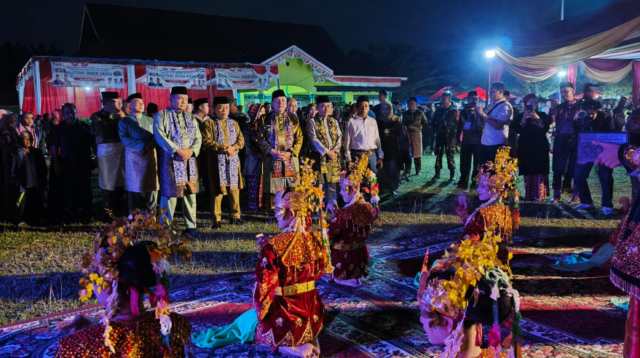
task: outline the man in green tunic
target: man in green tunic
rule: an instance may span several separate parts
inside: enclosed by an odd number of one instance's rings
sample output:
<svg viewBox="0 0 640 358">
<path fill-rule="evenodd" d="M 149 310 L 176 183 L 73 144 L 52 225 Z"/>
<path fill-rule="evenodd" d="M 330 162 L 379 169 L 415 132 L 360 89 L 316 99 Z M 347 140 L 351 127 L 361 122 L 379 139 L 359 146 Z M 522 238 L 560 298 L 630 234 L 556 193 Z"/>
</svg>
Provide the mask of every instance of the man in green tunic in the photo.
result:
<svg viewBox="0 0 640 358">
<path fill-rule="evenodd" d="M 299 118 L 294 114 L 285 112 L 287 105 L 287 98 L 283 90 L 277 90 L 272 93 L 272 101 L 273 111 L 262 116 L 258 121 L 257 136 L 258 145 L 265 158 L 263 163 L 264 192 L 269 201 L 270 209 L 274 210 L 274 197 L 278 190 L 294 182 L 299 170 L 299 156 L 303 141 L 303 134 L 299 124 Z"/>
<path fill-rule="evenodd" d="M 214 117 L 202 123 L 202 148 L 207 154 L 209 174 L 209 190 L 211 194 L 211 210 L 213 218 L 212 230 L 220 229 L 222 198 L 229 193 L 230 224 L 235 225 L 245 225 L 241 218 L 239 193 L 242 188 L 241 167 L 238 153 L 244 146 L 244 138 L 238 122 L 229 117 L 229 101 L 227 97 L 215 97 L 214 102 Z"/>
<path fill-rule="evenodd" d="M 186 87 L 173 87 L 170 96 L 171 107 L 157 113 L 154 120 L 154 136 L 159 148 L 158 159 L 158 172 L 160 184 L 161 203 L 160 208 L 166 210 L 163 214 L 163 219 L 172 220 L 178 198 L 183 198 L 182 207 L 186 223 L 186 233 L 190 235 L 196 235 L 196 195 L 199 190 L 198 172 L 196 158 L 200 151 L 202 140 L 201 133 L 196 119 L 187 113 L 188 97 Z"/>
<path fill-rule="evenodd" d="M 340 151 L 342 144 L 342 134 L 339 123 L 330 116 L 333 114 L 333 106 L 327 95 L 317 96 L 318 114 L 307 121 L 306 132 L 307 137 L 311 143 L 310 159 L 314 160 L 313 170 L 319 173 L 318 178 L 319 183 L 323 185 L 326 206 L 332 205 L 337 197 L 337 185 L 340 181 L 341 166 Z"/>
<path fill-rule="evenodd" d="M 157 173 L 157 165 L 153 123 L 154 119 L 143 114 L 145 107 L 144 102 L 140 93 L 135 93 L 126 98 L 131 108 L 131 114 L 119 121 L 119 135 L 125 148 L 125 188 L 128 193 L 128 200 L 129 210 L 137 209 L 155 210 L 157 205 L 157 192 L 159 188 Z"/>
</svg>

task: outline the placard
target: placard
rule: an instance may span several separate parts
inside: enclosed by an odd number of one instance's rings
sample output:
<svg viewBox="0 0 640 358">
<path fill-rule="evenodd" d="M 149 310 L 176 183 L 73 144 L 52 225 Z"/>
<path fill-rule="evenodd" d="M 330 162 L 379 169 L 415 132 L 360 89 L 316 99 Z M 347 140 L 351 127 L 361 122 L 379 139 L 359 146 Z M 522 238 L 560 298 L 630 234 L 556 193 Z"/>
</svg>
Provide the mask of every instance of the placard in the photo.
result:
<svg viewBox="0 0 640 358">
<path fill-rule="evenodd" d="M 227 69 L 218 68 L 215 70 L 216 74 L 216 85 L 218 90 L 247 89 L 270 89 L 270 66 L 259 66 L 261 69 L 261 74 L 252 67 L 248 68 L 225 68 Z"/>
<path fill-rule="evenodd" d="M 206 68 L 188 68 L 164 66 L 146 66 L 147 76 L 147 86 L 150 88 L 170 88 L 178 86 L 183 86 L 189 89 L 200 90 L 207 90 L 206 75 Z"/>
<path fill-rule="evenodd" d="M 628 133 L 617 132 L 611 133 L 593 133 L 590 132 L 586 133 L 578 133 L 577 158 L 577 163 L 580 164 L 591 163 L 595 161 L 604 148 L 600 146 L 593 144 L 593 142 L 600 142 L 611 143 L 621 145 L 629 142 L 629 137 Z"/>
<path fill-rule="evenodd" d="M 125 88 L 124 73 L 124 66 L 113 64 L 100 64 L 81 62 L 51 62 L 52 76 L 52 81 L 53 87 L 88 87 L 111 88 Z"/>
</svg>

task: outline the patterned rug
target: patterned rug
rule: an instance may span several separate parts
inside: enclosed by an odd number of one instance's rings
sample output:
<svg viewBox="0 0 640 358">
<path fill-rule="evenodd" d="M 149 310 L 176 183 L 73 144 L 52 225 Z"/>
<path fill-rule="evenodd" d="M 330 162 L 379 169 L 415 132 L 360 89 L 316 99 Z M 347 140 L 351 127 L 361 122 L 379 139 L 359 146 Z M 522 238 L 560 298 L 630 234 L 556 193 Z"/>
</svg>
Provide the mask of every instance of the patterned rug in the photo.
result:
<svg viewBox="0 0 640 358">
<path fill-rule="evenodd" d="M 608 281 L 608 269 L 598 268 L 585 272 L 566 272 L 553 270 L 548 265 L 571 254 L 589 250 L 583 240 L 539 240 L 517 237 L 510 249 L 513 253 L 514 284 L 523 298 L 521 307 L 525 334 L 524 357 L 621 357 L 626 312 L 611 303 L 611 298 L 624 296 Z M 370 250 L 373 264 L 365 285 L 358 289 L 347 288 L 321 280 L 317 285 L 326 306 L 325 329 L 320 337 L 320 344 L 325 357 L 434 357 L 440 354 L 443 347 L 430 345 L 421 325 L 415 297 L 417 289 L 413 284 L 414 276 L 420 269 L 425 252 L 429 248 L 431 260 L 440 256 L 460 234 L 458 230 L 411 239 L 372 244 Z M 172 290 L 173 310 L 189 317 L 195 331 L 227 324 L 251 307 L 250 288 L 253 282 L 253 274 L 249 272 L 221 276 L 211 281 L 198 283 Z M 96 306 L 88 306 L 77 310 L 66 312 L 8 326 L 0 327 L 0 357 L 53 357 L 58 340 L 65 334 L 57 330 L 56 323 L 79 314 L 99 316 L 102 310 Z M 192 345 L 191 352 L 197 358 L 220 357 L 281 357 L 265 346 L 238 344 L 216 349 L 199 349 Z"/>
</svg>

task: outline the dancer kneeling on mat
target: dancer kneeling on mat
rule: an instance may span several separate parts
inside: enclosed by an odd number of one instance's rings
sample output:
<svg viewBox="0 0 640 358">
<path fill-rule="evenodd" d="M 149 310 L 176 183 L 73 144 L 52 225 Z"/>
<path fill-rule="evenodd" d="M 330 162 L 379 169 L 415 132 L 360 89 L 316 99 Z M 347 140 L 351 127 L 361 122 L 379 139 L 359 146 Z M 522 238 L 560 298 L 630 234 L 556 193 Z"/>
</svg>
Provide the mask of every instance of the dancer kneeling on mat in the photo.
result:
<svg viewBox="0 0 640 358">
<path fill-rule="evenodd" d="M 229 326 L 209 330 L 193 334 L 192 339 L 199 348 L 211 348 L 254 341 L 268 346 L 286 355 L 308 358 L 320 356 L 320 349 L 317 338 L 323 326 L 324 308 L 321 298 L 314 284 L 331 266 L 327 252 L 327 244 L 319 232 L 309 230 L 308 212 L 319 207 L 322 201 L 322 190 L 316 187 L 316 177 L 309 165 L 305 165 L 297 184 L 294 189 L 288 188 L 277 192 L 275 200 L 276 218 L 283 233 L 273 236 L 260 236 L 258 243 L 261 248 L 255 272 L 256 281 L 253 290 L 254 309 L 247 311 Z"/>
<path fill-rule="evenodd" d="M 358 158 L 349 172 L 343 172 L 340 179 L 341 195 L 346 204 L 342 209 L 338 209 L 336 203 L 331 203 L 328 210 L 332 216 L 328 229 L 328 234 L 331 241 L 331 257 L 332 263 L 335 267 L 332 276 L 336 283 L 347 286 L 357 287 L 362 285 L 362 277 L 366 275 L 367 268 L 369 264 L 369 254 L 365 242 L 372 231 L 372 225 L 379 215 L 378 200 L 378 187 L 375 175 L 368 167 L 368 155 L 363 155 Z M 366 189 L 371 195 L 373 206 L 365 201 L 360 191 L 363 180 L 371 185 L 371 189 Z"/>
<path fill-rule="evenodd" d="M 191 254 L 183 245 L 179 237 L 173 234 L 170 228 L 158 224 L 155 213 L 151 212 L 135 215 L 135 226 L 133 219 L 116 219 L 113 224 L 102 229 L 99 236 L 101 242 L 96 244 L 95 254 L 85 253 L 80 265 L 84 276 L 80 281 L 82 288 L 79 293 L 81 301 L 85 301 L 94 294 L 105 309 L 104 317 L 100 321 L 82 316 L 76 316 L 74 320 L 61 329 L 76 332 L 61 339 L 55 358 L 81 358 L 134 357 L 147 358 L 162 357 L 185 358 L 185 345 L 191 336 L 191 324 L 185 317 L 168 311 L 169 296 L 167 288 L 168 284 L 169 259 L 172 253 L 182 254 L 186 260 Z M 146 229 L 153 231 L 157 240 L 133 243 L 134 238 Z M 145 294 L 149 297 L 149 301 L 156 312 L 146 311 L 143 303 Z"/>
<path fill-rule="evenodd" d="M 497 257 L 497 244 L 500 240 L 499 236 L 487 231 L 481 241 L 473 241 L 466 239 L 459 243 L 428 271 L 426 257 L 418 293 L 418 300 L 421 312 L 420 319 L 431 344 L 446 344 L 442 358 L 481 357 L 519 357 L 522 331 L 519 325 L 521 317 L 519 311 L 519 293 L 511 287 L 509 276 L 511 272 L 508 266 L 503 264 Z M 482 349 L 482 325 L 494 325 L 488 337 L 489 345 L 488 349 Z M 501 343 L 499 323 L 505 323 L 512 333 Z"/>
</svg>

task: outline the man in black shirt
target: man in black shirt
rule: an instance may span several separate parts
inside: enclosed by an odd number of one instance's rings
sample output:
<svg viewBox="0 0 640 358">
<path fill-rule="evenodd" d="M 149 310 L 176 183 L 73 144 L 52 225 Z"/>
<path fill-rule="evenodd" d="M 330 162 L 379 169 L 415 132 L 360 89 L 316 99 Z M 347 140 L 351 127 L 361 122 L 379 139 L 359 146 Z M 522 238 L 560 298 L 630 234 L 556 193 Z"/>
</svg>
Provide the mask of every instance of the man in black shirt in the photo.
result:
<svg viewBox="0 0 640 358">
<path fill-rule="evenodd" d="M 442 107 L 436 110 L 434 115 L 435 137 L 435 153 L 437 157 L 435 165 L 435 175 L 432 179 L 433 182 L 440 178 L 440 172 L 442 168 L 442 157 L 446 153 L 448 167 L 450 174 L 450 181 L 455 180 L 455 165 L 454 154 L 457 146 L 456 135 L 459 116 L 459 113 L 451 103 L 451 93 L 447 91 L 443 93 L 441 99 Z"/>
<path fill-rule="evenodd" d="M 62 116 L 64 120 L 58 125 L 51 128 L 50 136 L 53 158 L 53 170 L 56 175 L 62 175 L 64 190 L 68 211 L 68 221 L 73 222 L 80 218 L 86 221 L 92 217 L 92 204 L 91 173 L 93 166 L 91 155 L 96 149 L 95 139 L 91 133 L 89 126 L 82 122 L 77 120 L 77 112 L 75 106 L 69 102 L 62 106 Z M 82 214 L 78 215 L 77 208 L 82 208 Z"/>
<path fill-rule="evenodd" d="M 469 176 L 471 172 L 472 185 L 477 185 L 475 179 L 478 173 L 480 163 L 478 161 L 482 144 L 481 139 L 484 126 L 482 119 L 476 116 L 474 107 L 477 102 L 478 96 L 477 91 L 470 91 L 467 96 L 467 103 L 460 112 L 459 131 L 462 135 L 460 155 L 460 179 L 457 187 L 467 189 L 469 182 Z"/>
<path fill-rule="evenodd" d="M 433 103 L 428 103 L 426 106 L 425 115 L 430 125 L 423 126 L 423 152 L 427 152 L 427 148 L 429 153 L 434 154 L 435 146 L 435 132 L 433 124 L 434 114 L 434 108 Z"/>
<path fill-rule="evenodd" d="M 245 136 L 247 132 L 248 126 L 250 122 L 248 115 L 242 112 L 238 109 L 237 100 L 234 98 L 229 98 L 229 113 L 228 117 L 234 120 L 238 123 L 240 129 L 243 134 L 244 138 L 250 138 Z M 244 146 L 239 152 L 240 163 L 244 164 L 246 156 L 246 146 Z"/>
</svg>

